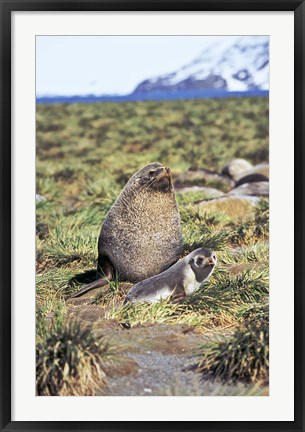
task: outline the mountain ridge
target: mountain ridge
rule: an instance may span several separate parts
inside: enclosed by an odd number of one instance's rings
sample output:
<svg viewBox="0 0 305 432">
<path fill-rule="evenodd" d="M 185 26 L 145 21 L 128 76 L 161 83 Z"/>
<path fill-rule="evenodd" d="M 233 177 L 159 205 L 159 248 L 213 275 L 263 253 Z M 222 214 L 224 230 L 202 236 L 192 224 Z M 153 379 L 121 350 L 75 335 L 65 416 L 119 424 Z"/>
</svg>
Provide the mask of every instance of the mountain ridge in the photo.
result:
<svg viewBox="0 0 305 432">
<path fill-rule="evenodd" d="M 148 100 L 163 100 L 226 97 L 259 96 L 267 96 L 269 89 L 269 36 L 241 36 L 233 39 L 229 38 L 214 43 L 206 48 L 190 62 L 171 72 L 145 79 L 139 83 L 131 93 L 123 95 L 95 94 L 69 96 L 49 95 L 37 97 L 37 103 L 69 103 L 80 102 L 84 103 L 95 102 L 118 102 Z"/>
<path fill-rule="evenodd" d="M 159 91 L 174 92 L 182 90 L 212 90 L 241 91 L 260 90 L 265 91 L 269 89 L 269 36 L 263 36 L 259 37 L 253 36 L 242 36 L 233 42 L 229 39 L 224 42 L 219 42 L 214 44 L 203 50 L 201 54 L 188 64 L 184 65 L 177 70 L 169 73 L 146 79 L 137 85 L 133 93 L 143 93 Z"/>
</svg>

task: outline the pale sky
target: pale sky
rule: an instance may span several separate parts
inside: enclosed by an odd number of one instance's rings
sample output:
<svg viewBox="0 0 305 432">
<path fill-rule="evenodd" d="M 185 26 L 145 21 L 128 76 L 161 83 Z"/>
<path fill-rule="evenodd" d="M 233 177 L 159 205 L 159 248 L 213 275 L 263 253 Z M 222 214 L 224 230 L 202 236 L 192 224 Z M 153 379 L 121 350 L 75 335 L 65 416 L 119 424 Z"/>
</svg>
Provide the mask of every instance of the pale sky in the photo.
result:
<svg viewBox="0 0 305 432">
<path fill-rule="evenodd" d="M 137 84 L 147 78 L 171 72 L 188 63 L 196 57 L 208 46 L 231 36 L 111 36 L 36 36 L 36 96 L 59 95 L 67 96 L 93 94 L 97 95 L 104 94 L 127 94 L 133 91 Z"/>
</svg>

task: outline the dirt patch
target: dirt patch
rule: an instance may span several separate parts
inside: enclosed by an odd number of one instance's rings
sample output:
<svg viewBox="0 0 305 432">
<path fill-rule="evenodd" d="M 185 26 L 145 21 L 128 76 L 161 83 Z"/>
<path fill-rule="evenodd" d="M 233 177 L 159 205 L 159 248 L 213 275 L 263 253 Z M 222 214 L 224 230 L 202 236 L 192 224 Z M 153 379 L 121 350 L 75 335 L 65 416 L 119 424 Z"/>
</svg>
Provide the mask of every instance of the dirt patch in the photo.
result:
<svg viewBox="0 0 305 432">
<path fill-rule="evenodd" d="M 148 395 L 160 395 L 171 394 L 181 387 L 181 391 L 187 387 L 187 393 L 198 392 L 198 374 L 184 369 L 192 363 L 193 356 L 198 353 L 198 348 L 207 338 L 196 331 L 194 327 L 183 325 L 150 324 L 138 325 L 127 329 L 115 320 L 105 320 L 105 308 L 101 305 L 92 303 L 95 296 L 89 293 L 85 296 L 69 301 L 68 311 L 69 317 L 74 317 L 91 326 L 98 335 L 106 336 L 111 344 L 119 351 L 120 361 L 112 364 L 107 368 L 106 373 L 108 377 L 108 387 L 103 391 L 103 395 L 133 396 Z"/>
<path fill-rule="evenodd" d="M 105 318 L 107 310 L 104 303 L 96 303 L 97 293 L 91 292 L 79 298 L 72 299 L 67 303 L 69 316 L 79 319 L 86 325 L 90 325 L 96 334 L 100 336 L 106 336 L 118 355 L 118 360 L 107 367 L 107 386 L 100 395 L 113 396 L 192 396 L 226 394 L 226 387 L 220 383 L 204 382 L 199 374 L 189 367 L 195 363 L 196 357 L 199 353 L 199 347 L 205 344 L 209 339 L 208 334 L 203 334 L 196 327 L 183 324 L 172 325 L 151 323 L 139 324 L 127 328 L 121 323 L 114 319 L 109 320 Z M 228 391 L 236 391 L 231 385 Z"/>
<path fill-rule="evenodd" d="M 133 359 L 139 365 L 135 375 L 121 376 L 111 377 L 108 381 L 108 388 L 103 395 L 112 396 L 157 396 L 169 394 L 175 391 L 176 386 L 187 388 L 187 391 L 192 391 L 198 383 L 198 377 L 194 372 L 183 371 L 189 360 L 188 356 L 184 355 L 167 355 L 154 351 L 148 351 L 142 354 L 136 353 L 129 353 L 129 357 Z"/>
<path fill-rule="evenodd" d="M 128 330 L 121 330 L 116 332 L 111 335 L 111 339 L 117 346 L 124 346 L 124 350 L 129 353 L 147 354 L 147 352 L 155 351 L 165 355 L 170 354 L 183 354 L 194 353 L 197 349 L 199 344 L 204 341 L 204 337 L 201 335 L 196 333 L 194 329 L 190 327 L 182 325 L 174 325 L 153 324 L 151 325 L 140 325 Z"/>
</svg>

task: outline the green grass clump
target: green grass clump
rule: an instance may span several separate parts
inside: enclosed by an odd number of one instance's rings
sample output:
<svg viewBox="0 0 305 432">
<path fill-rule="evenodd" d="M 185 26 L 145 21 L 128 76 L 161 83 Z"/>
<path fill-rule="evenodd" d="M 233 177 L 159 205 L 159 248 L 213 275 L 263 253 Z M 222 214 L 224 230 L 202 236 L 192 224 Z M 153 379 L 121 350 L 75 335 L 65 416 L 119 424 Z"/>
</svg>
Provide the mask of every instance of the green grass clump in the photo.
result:
<svg viewBox="0 0 305 432">
<path fill-rule="evenodd" d="M 217 211 L 204 211 L 194 203 L 185 202 L 180 200 L 180 209 L 183 235 L 186 251 L 189 252 L 202 245 L 215 251 L 219 251 L 223 254 L 229 246 L 236 248 L 246 246 L 259 246 L 269 240 L 269 201 L 263 198 L 256 207 L 253 215 L 249 214 L 242 218 L 229 216 Z"/>
<path fill-rule="evenodd" d="M 143 302 L 134 304 L 130 303 L 125 305 L 117 306 L 117 305 L 106 312 L 105 319 L 115 319 L 125 326 L 131 327 L 137 324 L 151 323 L 166 324 L 172 325 L 177 324 L 184 324 L 192 326 L 198 326 L 207 325 L 208 321 L 208 318 L 191 310 L 187 306 L 186 304 L 180 303 L 172 303 L 170 299 L 166 299 L 155 303 L 147 303 Z"/>
<path fill-rule="evenodd" d="M 205 318 L 202 328 L 206 331 L 212 329 L 217 332 L 217 328 L 231 327 L 238 326 L 243 319 L 243 315 L 252 308 L 257 307 L 268 302 L 269 288 L 267 267 L 263 270 L 249 270 L 241 271 L 241 273 L 235 274 L 227 270 L 215 272 L 207 283 L 202 286 L 196 293 L 186 299 L 184 306 L 187 308 L 184 313 L 191 313 Z"/>
<path fill-rule="evenodd" d="M 37 395 L 58 396 L 81 395 L 94 395 L 106 385 L 106 375 L 103 369 L 112 356 L 111 350 L 104 338 L 98 338 L 92 333 L 91 329 L 82 327 L 76 321 L 68 321 L 62 326 L 58 326 L 43 337 L 39 335 L 36 347 L 36 389 Z"/>
<path fill-rule="evenodd" d="M 257 325 L 260 323 L 264 323 L 266 326 L 269 325 L 269 302 L 265 302 L 260 303 L 255 303 L 250 306 L 247 306 L 243 309 L 241 308 L 238 314 L 242 322 L 247 322 L 249 326 L 250 325 Z"/>
<path fill-rule="evenodd" d="M 261 270 L 254 269 L 242 271 L 237 274 L 231 274 L 228 272 L 218 272 L 216 280 L 213 281 L 212 290 L 217 292 L 218 297 L 223 299 L 223 301 L 228 300 L 233 300 L 237 302 L 256 302 L 268 296 L 269 292 L 269 269 L 266 267 Z"/>
<path fill-rule="evenodd" d="M 227 249 L 218 252 L 218 258 L 220 261 L 223 268 L 234 267 L 238 265 L 250 264 L 255 265 L 262 264 L 268 265 L 269 251 L 269 243 L 262 241 L 252 245 L 245 246 L 238 248 L 233 248 Z"/>
<path fill-rule="evenodd" d="M 269 324 L 264 321 L 255 325 L 242 325 L 228 340 L 210 342 L 206 345 L 202 347 L 202 352 L 200 360 L 195 369 L 202 374 L 203 378 L 213 380 L 218 379 L 226 383 L 234 383 L 238 381 L 242 381 L 246 383 L 253 383 L 258 382 L 262 385 L 268 384 L 269 376 Z"/>
<path fill-rule="evenodd" d="M 245 221 L 234 229 L 230 235 L 230 242 L 235 245 L 245 245 L 255 244 L 259 241 L 268 241 L 269 237 L 269 202 L 266 198 L 262 198 L 257 206 L 256 206 L 254 218 Z"/>
</svg>

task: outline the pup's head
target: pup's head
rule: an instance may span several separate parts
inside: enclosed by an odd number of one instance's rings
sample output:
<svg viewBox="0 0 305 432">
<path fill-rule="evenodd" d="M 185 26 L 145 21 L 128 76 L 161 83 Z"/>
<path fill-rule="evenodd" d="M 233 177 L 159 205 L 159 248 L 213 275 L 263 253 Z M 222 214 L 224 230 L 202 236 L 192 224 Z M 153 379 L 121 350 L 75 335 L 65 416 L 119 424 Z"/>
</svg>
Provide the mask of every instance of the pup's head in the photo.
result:
<svg viewBox="0 0 305 432">
<path fill-rule="evenodd" d="M 214 269 L 217 262 L 217 258 L 214 252 L 208 249 L 201 248 L 194 251 L 191 255 L 189 260 L 189 264 L 193 271 L 198 282 L 203 282 L 208 279 L 211 275 Z"/>
</svg>

